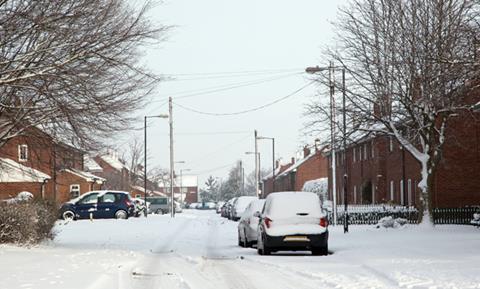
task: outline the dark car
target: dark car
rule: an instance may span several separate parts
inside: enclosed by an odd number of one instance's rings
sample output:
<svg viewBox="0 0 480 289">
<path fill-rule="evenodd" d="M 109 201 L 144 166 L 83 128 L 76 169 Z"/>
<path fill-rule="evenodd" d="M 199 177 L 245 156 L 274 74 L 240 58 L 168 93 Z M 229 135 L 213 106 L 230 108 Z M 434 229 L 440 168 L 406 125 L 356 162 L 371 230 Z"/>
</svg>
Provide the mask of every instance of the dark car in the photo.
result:
<svg viewBox="0 0 480 289">
<path fill-rule="evenodd" d="M 107 218 L 126 219 L 134 215 L 135 206 L 128 192 L 118 191 L 92 191 L 84 194 L 77 198 L 63 204 L 60 210 L 60 218 L 65 219 L 73 219 L 75 220 L 80 219 L 95 218 L 93 219 Z"/>
</svg>

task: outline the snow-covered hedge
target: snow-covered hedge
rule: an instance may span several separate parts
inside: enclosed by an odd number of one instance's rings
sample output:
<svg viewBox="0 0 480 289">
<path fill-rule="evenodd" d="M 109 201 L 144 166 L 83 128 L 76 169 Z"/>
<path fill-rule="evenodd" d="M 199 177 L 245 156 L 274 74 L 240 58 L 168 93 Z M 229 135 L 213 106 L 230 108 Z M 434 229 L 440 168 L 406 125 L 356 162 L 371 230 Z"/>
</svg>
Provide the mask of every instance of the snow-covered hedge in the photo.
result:
<svg viewBox="0 0 480 289">
<path fill-rule="evenodd" d="M 54 236 L 52 229 L 58 217 L 58 210 L 55 204 L 41 200 L 33 200 L 31 201 L 9 202 L 0 202 L 0 243 L 10 243 L 22 245 L 30 245 L 38 243 L 45 239 L 52 239 Z"/>
<path fill-rule="evenodd" d="M 403 206 L 384 204 L 377 204 L 373 205 L 348 205 L 348 216 L 349 224 L 368 225 L 375 225 L 379 223 L 383 218 L 390 217 L 393 219 L 399 219 L 397 218 L 405 219 L 409 223 L 417 223 L 418 219 L 418 212 L 415 207 Z M 343 225 L 345 219 L 344 208 L 343 206 L 337 206 L 338 222 Z"/>
</svg>

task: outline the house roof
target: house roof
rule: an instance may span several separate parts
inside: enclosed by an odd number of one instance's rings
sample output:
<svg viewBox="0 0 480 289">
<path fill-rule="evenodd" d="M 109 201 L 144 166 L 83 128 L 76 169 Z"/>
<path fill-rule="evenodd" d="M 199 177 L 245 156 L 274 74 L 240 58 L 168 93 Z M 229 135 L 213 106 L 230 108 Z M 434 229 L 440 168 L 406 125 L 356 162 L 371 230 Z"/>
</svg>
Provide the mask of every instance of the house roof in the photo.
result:
<svg viewBox="0 0 480 289">
<path fill-rule="evenodd" d="M 197 187 L 198 185 L 198 176 L 194 175 L 183 175 L 181 179 L 180 176 L 177 175 L 175 179 L 175 187 Z M 159 182 L 159 187 L 164 187 L 164 183 L 163 182 Z M 167 187 L 169 186 L 167 183 Z"/>
<path fill-rule="evenodd" d="M 42 172 L 37 170 L 30 167 L 25 166 L 10 159 L 4 158 L 0 158 L 0 182 L 26 182 L 41 183 L 51 178 L 50 176 Z"/>
<path fill-rule="evenodd" d="M 84 168 L 86 171 L 93 172 L 102 172 L 103 170 L 101 166 L 91 157 L 88 155 L 84 155 Z"/>
<path fill-rule="evenodd" d="M 63 171 L 70 173 L 82 178 L 88 182 L 95 182 L 99 184 L 103 184 L 106 180 L 105 178 L 102 178 L 88 172 L 83 171 L 71 168 L 67 168 L 69 169 L 64 169 Z"/>
<path fill-rule="evenodd" d="M 114 154 L 104 154 L 106 155 L 101 155 L 100 158 L 108 164 L 115 169 L 119 171 L 123 171 L 121 170 L 124 169 L 128 170 L 128 167 L 120 161 L 118 157 Z"/>
<path fill-rule="evenodd" d="M 296 171 L 296 169 L 308 160 L 317 154 L 318 153 L 311 153 L 306 157 L 297 161 L 280 174 L 276 177 L 282 177 L 288 174 L 293 171 Z"/>
</svg>

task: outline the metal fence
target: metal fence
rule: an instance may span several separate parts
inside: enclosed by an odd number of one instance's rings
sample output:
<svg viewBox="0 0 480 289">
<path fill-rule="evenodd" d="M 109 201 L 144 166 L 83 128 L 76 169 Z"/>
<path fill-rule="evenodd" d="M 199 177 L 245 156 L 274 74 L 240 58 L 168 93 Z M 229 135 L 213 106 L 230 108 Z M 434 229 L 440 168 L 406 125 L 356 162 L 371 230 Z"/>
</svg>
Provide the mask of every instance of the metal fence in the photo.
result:
<svg viewBox="0 0 480 289">
<path fill-rule="evenodd" d="M 378 223 L 380 219 L 389 216 L 406 219 L 408 223 L 413 224 L 418 223 L 419 215 L 418 210 L 413 207 L 386 205 L 350 205 L 348 208 L 348 216 L 349 224 L 358 225 L 374 225 Z M 470 225 L 473 218 L 473 214 L 480 212 L 480 206 L 476 207 L 448 208 L 433 208 L 433 216 L 434 224 L 447 224 Z M 344 206 L 337 208 L 337 223 L 343 225 L 345 221 Z M 334 221 L 332 212 L 329 211 L 328 216 L 330 222 Z"/>
</svg>

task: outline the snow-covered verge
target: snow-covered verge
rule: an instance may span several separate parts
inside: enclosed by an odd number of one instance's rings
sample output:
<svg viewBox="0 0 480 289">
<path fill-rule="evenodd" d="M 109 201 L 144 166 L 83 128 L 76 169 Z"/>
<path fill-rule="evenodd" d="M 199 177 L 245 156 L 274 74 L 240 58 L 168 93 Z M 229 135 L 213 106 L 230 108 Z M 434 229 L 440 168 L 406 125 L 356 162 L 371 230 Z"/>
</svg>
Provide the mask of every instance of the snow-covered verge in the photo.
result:
<svg viewBox="0 0 480 289">
<path fill-rule="evenodd" d="M 123 220 L 103 220 L 57 223 L 58 237 L 53 241 L 30 249 L 10 246 L 0 246 L 0 288 L 11 289 L 20 288 L 53 289 L 57 288 L 82 289 L 193 288 L 203 289 L 214 288 L 435 288 L 480 288 L 480 230 L 472 226 L 437 226 L 432 229 L 409 225 L 404 226 L 401 230 L 377 229 L 373 226 L 350 226 L 350 233 L 344 235 L 342 226 L 330 227 L 330 256 L 312 256 L 307 252 L 283 252 L 269 256 L 258 256 L 255 250 L 237 247 L 237 223 L 223 219 L 211 211 L 187 210 L 173 220 L 166 216 L 153 216 Z"/>
</svg>

